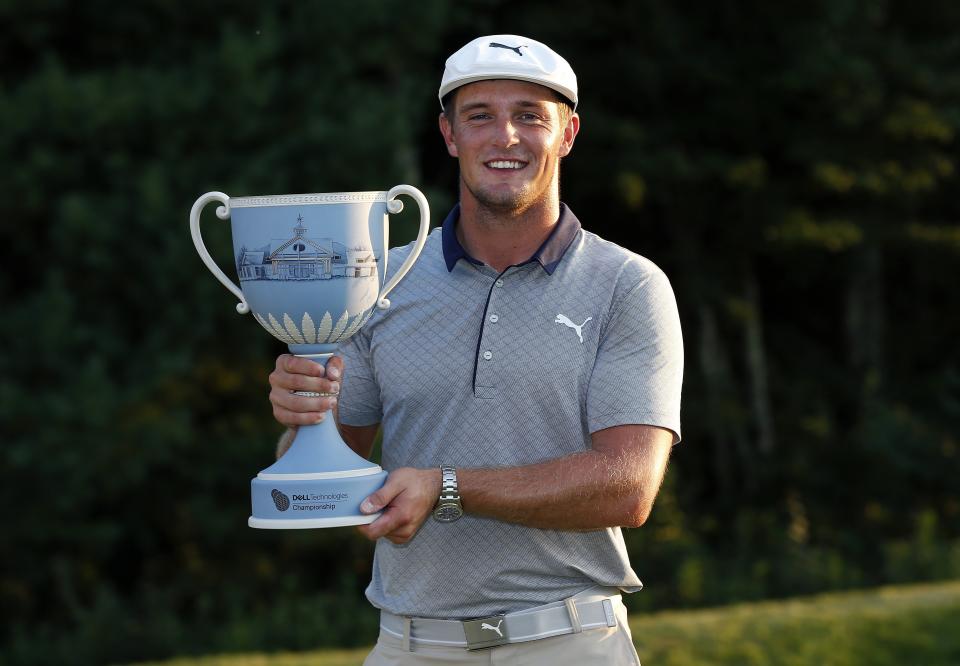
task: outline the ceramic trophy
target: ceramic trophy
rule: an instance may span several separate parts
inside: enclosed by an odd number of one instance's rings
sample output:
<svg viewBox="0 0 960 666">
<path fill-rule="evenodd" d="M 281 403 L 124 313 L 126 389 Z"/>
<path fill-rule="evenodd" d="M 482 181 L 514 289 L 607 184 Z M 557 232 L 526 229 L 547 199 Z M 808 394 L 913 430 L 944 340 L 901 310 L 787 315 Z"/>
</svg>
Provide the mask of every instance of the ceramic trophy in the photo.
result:
<svg viewBox="0 0 960 666">
<path fill-rule="evenodd" d="M 429 227 L 429 206 L 423 194 L 413 186 L 399 185 L 386 192 L 357 192 L 232 198 L 221 192 L 208 192 L 197 199 L 190 213 L 191 234 L 200 257 L 216 278 L 241 301 L 235 307 L 240 314 L 251 313 L 264 329 L 287 344 L 291 352 L 325 364 L 339 344 L 357 333 L 376 308 L 389 308 L 388 294 L 407 273 L 423 247 Z M 375 464 L 354 453 L 341 438 L 331 415 L 319 424 L 300 427 L 288 452 L 252 480 L 252 514 L 248 522 L 251 527 L 281 529 L 330 527 L 371 523 L 379 514 L 362 515 L 359 506 L 363 499 L 382 486 L 388 474 Z M 420 208 L 420 227 L 414 247 L 397 272 L 385 284 L 388 244 L 388 214 L 403 210 L 400 194 L 411 196 Z M 220 204 L 215 212 L 220 219 L 230 219 L 239 287 L 222 272 L 207 252 L 198 226 L 202 209 L 212 201 Z"/>
</svg>

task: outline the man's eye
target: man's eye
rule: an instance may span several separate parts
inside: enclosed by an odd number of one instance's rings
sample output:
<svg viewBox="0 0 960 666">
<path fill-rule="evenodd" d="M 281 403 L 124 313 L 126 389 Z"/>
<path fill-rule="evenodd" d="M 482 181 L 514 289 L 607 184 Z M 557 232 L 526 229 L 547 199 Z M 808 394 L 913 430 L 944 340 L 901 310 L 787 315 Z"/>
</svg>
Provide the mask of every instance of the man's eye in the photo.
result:
<svg viewBox="0 0 960 666">
<path fill-rule="evenodd" d="M 479 113 L 477 114 L 473 114 L 469 116 L 468 115 L 468 120 L 482 120 L 490 118 L 489 114 L 483 113 Z"/>
</svg>

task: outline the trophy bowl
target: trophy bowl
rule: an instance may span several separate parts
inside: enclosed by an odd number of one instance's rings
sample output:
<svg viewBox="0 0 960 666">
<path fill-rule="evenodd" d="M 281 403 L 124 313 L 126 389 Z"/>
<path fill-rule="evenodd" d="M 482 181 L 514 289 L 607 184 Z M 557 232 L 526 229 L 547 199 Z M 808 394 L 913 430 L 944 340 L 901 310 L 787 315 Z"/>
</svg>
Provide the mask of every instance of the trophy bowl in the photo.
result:
<svg viewBox="0 0 960 666">
<path fill-rule="evenodd" d="M 399 185 L 386 192 L 360 192 L 262 196 L 232 198 L 221 192 L 208 192 L 197 199 L 190 213 L 191 235 L 201 259 L 219 281 L 240 300 L 235 309 L 242 314 L 251 312 L 261 326 L 288 346 L 291 353 L 325 364 L 339 345 L 358 332 L 376 308 L 389 309 L 387 295 L 406 274 L 421 251 L 429 229 L 429 206 L 423 194 L 411 185 Z M 281 529 L 313 528 L 368 524 L 381 514 L 362 514 L 359 507 L 362 500 L 382 486 L 388 474 L 379 466 L 354 453 L 340 436 L 332 416 L 318 424 L 301 426 L 287 453 L 251 480 L 252 515 L 247 523 L 254 528 Z M 391 279 L 385 283 L 389 228 L 388 215 L 403 210 L 400 194 L 411 196 L 420 208 L 419 232 L 412 251 Z M 221 219 L 230 219 L 238 286 L 220 270 L 207 251 L 199 229 L 200 213 L 210 202 L 220 202 L 215 214 Z M 309 397 L 321 394 L 296 392 Z"/>
</svg>

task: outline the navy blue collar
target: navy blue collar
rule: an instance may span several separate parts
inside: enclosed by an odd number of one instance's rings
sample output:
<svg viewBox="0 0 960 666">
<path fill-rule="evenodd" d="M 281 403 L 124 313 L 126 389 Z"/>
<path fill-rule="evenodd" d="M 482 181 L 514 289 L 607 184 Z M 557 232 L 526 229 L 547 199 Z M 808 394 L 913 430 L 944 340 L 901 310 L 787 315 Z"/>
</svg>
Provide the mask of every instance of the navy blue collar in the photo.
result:
<svg viewBox="0 0 960 666">
<path fill-rule="evenodd" d="M 565 204 L 561 203 L 559 219 L 546 240 L 528 260 L 518 265 L 525 265 L 536 260 L 548 275 L 552 274 L 581 229 L 581 225 L 576 217 Z M 456 227 L 460 214 L 460 206 L 458 203 L 449 213 L 442 225 L 442 249 L 448 271 L 452 271 L 458 260 L 462 258 L 475 265 L 482 265 L 482 262 L 470 256 L 460 243 L 456 233 Z"/>
</svg>

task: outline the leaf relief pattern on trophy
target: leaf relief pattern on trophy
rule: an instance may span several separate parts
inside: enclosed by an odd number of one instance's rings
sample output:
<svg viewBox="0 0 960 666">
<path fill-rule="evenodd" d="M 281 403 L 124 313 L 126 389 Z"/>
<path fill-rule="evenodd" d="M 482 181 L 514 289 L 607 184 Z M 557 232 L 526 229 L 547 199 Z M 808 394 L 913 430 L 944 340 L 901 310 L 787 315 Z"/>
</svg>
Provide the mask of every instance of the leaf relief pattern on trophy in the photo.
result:
<svg viewBox="0 0 960 666">
<path fill-rule="evenodd" d="M 308 312 L 303 314 L 302 327 L 303 335 L 307 343 L 310 344 L 317 342 L 316 332 L 314 323 Z"/>
<path fill-rule="evenodd" d="M 266 319 L 258 313 L 253 313 L 257 321 L 262 327 L 279 340 L 288 344 L 313 344 L 336 343 L 350 338 L 365 324 L 372 314 L 372 308 L 362 312 L 352 319 L 346 310 L 338 320 L 336 326 L 332 326 L 332 318 L 329 312 L 325 313 L 318 330 L 309 312 L 304 314 L 299 328 L 287 312 L 282 315 L 283 321 L 282 325 L 272 314 L 268 313 Z"/>
<path fill-rule="evenodd" d="M 326 343 L 333 326 L 332 318 L 329 312 L 326 312 L 322 317 L 320 326 L 316 336 L 317 343 Z"/>
<path fill-rule="evenodd" d="M 343 339 L 349 339 L 358 331 L 365 322 L 370 314 L 371 310 L 367 310 L 357 315 L 357 316 L 342 335 Z"/>
<path fill-rule="evenodd" d="M 306 340 L 297 327 L 295 323 L 287 313 L 283 314 L 284 327 L 294 341 L 299 344 L 306 344 Z"/>
<path fill-rule="evenodd" d="M 356 331 L 358 322 L 362 316 L 362 314 L 358 315 L 351 320 L 341 335 L 341 340 L 345 340 L 350 338 Z"/>
<path fill-rule="evenodd" d="M 332 333 L 328 342 L 338 342 L 346 328 L 349 320 L 349 314 L 346 309 L 338 321 Z"/>
<path fill-rule="evenodd" d="M 375 309 L 376 308 L 372 307 L 365 312 L 361 321 L 358 326 L 358 330 L 364 326 L 370 320 L 374 313 Z"/>
<path fill-rule="evenodd" d="M 275 336 L 275 332 L 269 323 L 258 313 L 254 312 L 254 316 L 260 325 L 270 334 Z"/>
<path fill-rule="evenodd" d="M 287 333 L 276 319 L 271 313 L 268 313 L 268 317 L 275 336 L 280 340 L 289 344 L 295 344 L 295 340 Z"/>
</svg>

